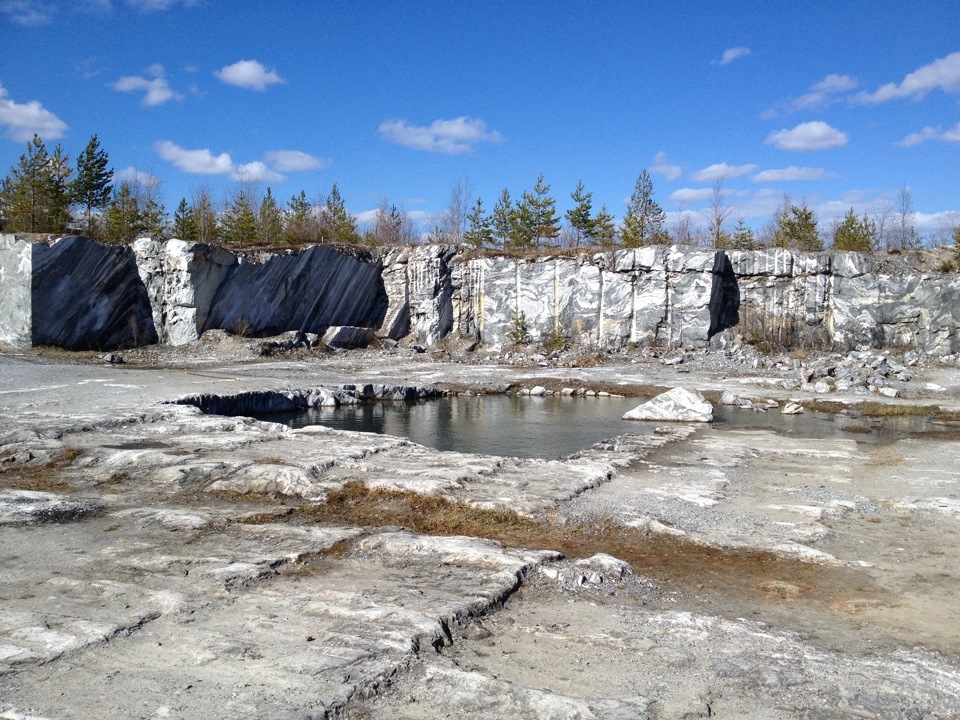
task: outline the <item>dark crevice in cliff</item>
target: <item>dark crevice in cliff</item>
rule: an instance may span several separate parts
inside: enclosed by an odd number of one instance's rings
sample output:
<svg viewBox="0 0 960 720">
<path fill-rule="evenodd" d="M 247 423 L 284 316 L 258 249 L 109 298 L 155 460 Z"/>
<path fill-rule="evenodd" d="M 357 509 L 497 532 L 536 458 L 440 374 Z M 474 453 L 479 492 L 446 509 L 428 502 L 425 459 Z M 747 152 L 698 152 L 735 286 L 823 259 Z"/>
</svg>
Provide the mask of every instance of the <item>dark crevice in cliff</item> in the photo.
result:
<svg viewBox="0 0 960 720">
<path fill-rule="evenodd" d="M 712 287 L 709 305 L 710 325 L 708 332 L 708 337 L 712 337 L 722 331 L 735 326 L 739 323 L 740 295 L 740 290 L 738 281 L 729 258 L 725 251 L 718 251 L 714 259 Z"/>
</svg>

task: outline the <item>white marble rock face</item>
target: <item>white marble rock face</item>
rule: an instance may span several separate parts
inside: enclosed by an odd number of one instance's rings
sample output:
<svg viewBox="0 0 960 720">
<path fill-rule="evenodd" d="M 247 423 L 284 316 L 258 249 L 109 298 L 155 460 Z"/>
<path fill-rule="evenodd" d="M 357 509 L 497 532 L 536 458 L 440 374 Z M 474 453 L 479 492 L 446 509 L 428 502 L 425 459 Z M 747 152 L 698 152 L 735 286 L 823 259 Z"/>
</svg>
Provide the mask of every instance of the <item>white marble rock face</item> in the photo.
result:
<svg viewBox="0 0 960 720">
<path fill-rule="evenodd" d="M 16 349 L 29 348 L 32 343 L 32 247 L 30 242 L 18 239 L 14 234 L 0 234 L 0 346 L 5 344 Z"/>
</svg>

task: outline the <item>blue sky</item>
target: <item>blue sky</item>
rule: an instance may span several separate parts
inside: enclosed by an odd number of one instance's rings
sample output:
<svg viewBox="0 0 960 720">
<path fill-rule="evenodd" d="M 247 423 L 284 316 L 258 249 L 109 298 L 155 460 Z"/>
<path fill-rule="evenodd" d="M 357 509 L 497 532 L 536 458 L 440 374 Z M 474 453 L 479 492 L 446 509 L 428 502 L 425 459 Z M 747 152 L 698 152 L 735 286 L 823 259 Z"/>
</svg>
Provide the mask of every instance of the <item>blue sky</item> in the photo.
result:
<svg viewBox="0 0 960 720">
<path fill-rule="evenodd" d="M 118 172 L 158 176 L 169 211 L 202 184 L 222 198 L 244 177 L 285 200 L 302 189 L 315 198 L 337 181 L 349 210 L 362 216 L 386 197 L 423 221 L 444 207 L 454 183 L 465 179 L 490 209 L 504 186 L 516 197 L 543 173 L 562 212 L 579 179 L 619 220 L 640 170 L 651 171 L 656 198 L 673 219 L 683 210 L 701 225 L 718 177 L 735 221 L 741 213 L 754 227 L 769 220 L 785 191 L 817 210 L 822 226 L 851 207 L 867 213 L 907 186 L 923 233 L 960 222 L 960 6 L 958 2 L 611 2 L 295 2 L 188 0 L 0 0 L 0 172 L 6 174 L 34 132 L 76 156 L 95 132 Z"/>
</svg>

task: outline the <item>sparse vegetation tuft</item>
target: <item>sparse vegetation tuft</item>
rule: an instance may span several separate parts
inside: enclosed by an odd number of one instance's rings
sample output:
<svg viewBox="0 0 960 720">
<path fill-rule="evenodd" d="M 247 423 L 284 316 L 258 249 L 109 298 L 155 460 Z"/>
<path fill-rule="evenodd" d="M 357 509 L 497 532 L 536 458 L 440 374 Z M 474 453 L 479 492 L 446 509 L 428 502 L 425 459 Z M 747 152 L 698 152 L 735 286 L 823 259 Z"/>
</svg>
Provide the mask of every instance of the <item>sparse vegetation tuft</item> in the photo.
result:
<svg viewBox="0 0 960 720">
<path fill-rule="evenodd" d="M 521 310 L 516 310 L 512 313 L 510 324 L 506 334 L 508 341 L 516 345 L 527 345 L 530 341 L 530 337 L 525 313 Z"/>
<path fill-rule="evenodd" d="M 401 526 L 414 532 L 432 535 L 464 535 L 495 540 L 507 546 L 555 550 L 569 557 L 579 558 L 608 553 L 629 562 L 636 572 L 664 581 L 685 585 L 697 585 L 700 589 L 719 590 L 741 587 L 759 588 L 765 582 L 775 581 L 788 573 L 792 583 L 812 590 L 820 584 L 814 577 L 830 570 L 816 565 L 785 559 L 763 551 L 729 551 L 660 534 L 649 534 L 641 529 L 619 525 L 608 520 L 586 523 L 563 521 L 555 517 L 533 518 L 508 509 L 475 507 L 466 503 L 408 491 L 369 487 L 360 482 L 352 481 L 327 495 L 325 503 L 296 508 L 279 518 L 276 513 L 248 516 L 244 523 L 273 523 L 281 520 L 297 524 L 319 523 L 350 524 L 372 527 Z"/>
</svg>

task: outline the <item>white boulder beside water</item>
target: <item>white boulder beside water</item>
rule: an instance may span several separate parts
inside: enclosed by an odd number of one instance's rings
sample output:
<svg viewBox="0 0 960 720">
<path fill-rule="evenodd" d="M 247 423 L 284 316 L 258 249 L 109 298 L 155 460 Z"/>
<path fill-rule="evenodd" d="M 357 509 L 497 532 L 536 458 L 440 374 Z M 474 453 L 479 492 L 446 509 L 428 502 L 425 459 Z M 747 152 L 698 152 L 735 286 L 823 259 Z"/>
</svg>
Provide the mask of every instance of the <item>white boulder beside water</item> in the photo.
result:
<svg viewBox="0 0 960 720">
<path fill-rule="evenodd" d="M 661 394 L 631 410 L 624 414 L 622 419 L 629 420 L 670 421 L 683 422 L 713 422 L 713 406 L 699 391 L 678 387 Z"/>
</svg>

